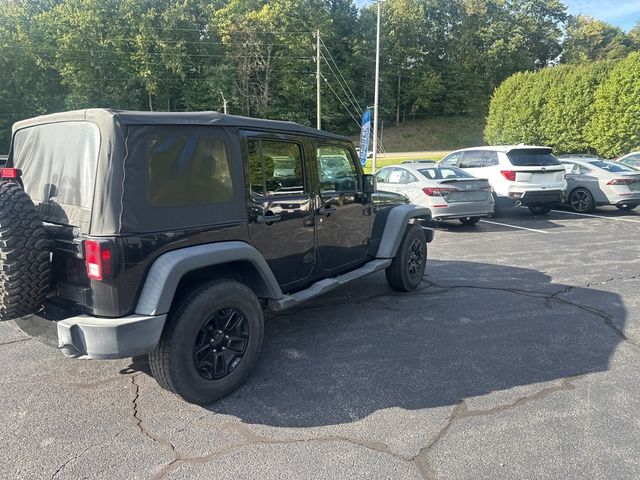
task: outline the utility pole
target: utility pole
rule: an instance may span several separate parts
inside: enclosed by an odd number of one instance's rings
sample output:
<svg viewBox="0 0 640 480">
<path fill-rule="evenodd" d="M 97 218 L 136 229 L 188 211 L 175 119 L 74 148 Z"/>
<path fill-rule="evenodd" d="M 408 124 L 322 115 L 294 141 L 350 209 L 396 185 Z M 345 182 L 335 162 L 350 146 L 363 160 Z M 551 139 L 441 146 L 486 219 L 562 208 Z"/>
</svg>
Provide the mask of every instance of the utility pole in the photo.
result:
<svg viewBox="0 0 640 480">
<path fill-rule="evenodd" d="M 321 67 L 320 54 L 321 43 L 320 36 L 320 30 L 317 30 L 316 34 L 317 40 L 316 50 L 317 70 L 316 74 L 317 86 L 316 84 L 317 92 L 317 129 L 321 131 L 321 80 L 320 65 Z"/>
<path fill-rule="evenodd" d="M 378 114 L 379 92 L 379 80 L 380 58 L 380 28 L 381 6 L 381 0 L 377 0 L 377 22 L 376 45 L 376 61 L 375 82 L 374 105 L 374 114 L 373 137 L 373 148 L 372 171 L 374 175 L 376 171 L 376 167 L 378 144 L 377 145 L 378 137 L 377 132 L 378 130 Z"/>
<path fill-rule="evenodd" d="M 225 97 L 222 91 L 220 90 L 219 92 L 223 100 L 223 108 L 224 114 L 227 114 L 227 108 L 228 102 Z"/>
</svg>

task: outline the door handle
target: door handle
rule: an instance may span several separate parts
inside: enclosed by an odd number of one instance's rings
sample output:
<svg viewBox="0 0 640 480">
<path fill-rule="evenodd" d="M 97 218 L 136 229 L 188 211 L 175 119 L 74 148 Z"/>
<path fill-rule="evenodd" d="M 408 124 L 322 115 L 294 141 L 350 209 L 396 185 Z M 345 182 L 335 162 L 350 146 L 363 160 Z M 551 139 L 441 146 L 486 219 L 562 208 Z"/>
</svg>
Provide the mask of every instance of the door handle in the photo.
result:
<svg viewBox="0 0 640 480">
<path fill-rule="evenodd" d="M 329 216 L 337 211 L 335 207 L 331 206 L 322 206 L 324 207 L 320 207 L 317 211 L 318 214 L 323 215 Z"/>
<path fill-rule="evenodd" d="M 263 224 L 270 225 L 275 222 L 281 221 L 282 219 L 281 215 L 275 214 L 269 211 L 267 211 L 264 215 L 260 215 L 256 218 L 256 222 L 260 224 Z"/>
</svg>

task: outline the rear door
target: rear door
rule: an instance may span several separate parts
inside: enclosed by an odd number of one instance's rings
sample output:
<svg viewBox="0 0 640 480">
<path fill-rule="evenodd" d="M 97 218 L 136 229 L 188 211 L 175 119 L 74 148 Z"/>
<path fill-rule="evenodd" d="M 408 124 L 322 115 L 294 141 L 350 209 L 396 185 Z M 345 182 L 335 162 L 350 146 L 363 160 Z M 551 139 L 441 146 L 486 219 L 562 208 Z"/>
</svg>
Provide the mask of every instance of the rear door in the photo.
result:
<svg viewBox="0 0 640 480">
<path fill-rule="evenodd" d="M 335 271 L 361 263 L 366 259 L 369 239 L 371 212 L 368 206 L 363 204 L 360 168 L 350 148 L 344 145 L 328 143 L 318 143 L 316 150 L 316 172 L 318 184 L 318 203 L 316 224 L 317 246 L 320 259 L 325 270 Z"/>
<path fill-rule="evenodd" d="M 254 246 L 262 253 L 282 288 L 286 290 L 305 283 L 315 267 L 314 214 L 309 188 L 308 174 L 305 169 L 304 152 L 302 139 L 282 135 L 256 134 L 244 133 L 244 137 L 247 174 L 249 178 L 248 199 L 248 217 L 249 235 Z"/>
</svg>

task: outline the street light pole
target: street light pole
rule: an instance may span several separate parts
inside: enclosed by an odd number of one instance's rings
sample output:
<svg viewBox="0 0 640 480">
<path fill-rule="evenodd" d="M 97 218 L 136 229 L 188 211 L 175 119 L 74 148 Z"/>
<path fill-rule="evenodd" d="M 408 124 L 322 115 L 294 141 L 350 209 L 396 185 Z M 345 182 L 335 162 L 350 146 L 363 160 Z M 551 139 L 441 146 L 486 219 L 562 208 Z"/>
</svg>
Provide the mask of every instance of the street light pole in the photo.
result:
<svg viewBox="0 0 640 480">
<path fill-rule="evenodd" d="M 377 22 L 376 45 L 376 59 L 375 82 L 374 107 L 373 143 L 372 173 L 375 174 L 377 157 L 378 143 L 378 114 L 379 92 L 379 80 L 380 58 L 380 29 L 381 7 L 381 0 L 377 0 Z"/>
</svg>

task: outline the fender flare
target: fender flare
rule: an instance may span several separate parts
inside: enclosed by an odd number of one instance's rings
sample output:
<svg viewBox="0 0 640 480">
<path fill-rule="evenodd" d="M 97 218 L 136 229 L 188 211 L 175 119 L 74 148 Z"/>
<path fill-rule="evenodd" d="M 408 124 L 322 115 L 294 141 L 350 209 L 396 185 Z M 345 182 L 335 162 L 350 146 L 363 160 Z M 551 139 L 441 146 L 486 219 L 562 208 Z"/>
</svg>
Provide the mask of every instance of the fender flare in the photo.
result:
<svg viewBox="0 0 640 480">
<path fill-rule="evenodd" d="M 276 279 L 264 258 L 253 246 L 241 241 L 230 241 L 187 247 L 165 253 L 155 260 L 146 277 L 135 311 L 139 315 L 160 315 L 168 313 L 180 281 L 189 272 L 203 268 L 240 261 L 249 263 L 254 267 L 261 277 L 260 294 L 263 298 L 278 299 L 284 297 Z"/>
<path fill-rule="evenodd" d="M 379 242 L 375 256 L 377 258 L 383 258 L 387 259 L 395 257 L 407 225 L 413 219 L 424 219 L 431 220 L 431 211 L 427 208 L 411 204 L 401 205 L 390 208 L 386 217 L 386 221 L 381 218 L 385 222 L 383 232 Z"/>
</svg>

